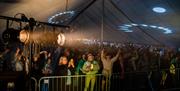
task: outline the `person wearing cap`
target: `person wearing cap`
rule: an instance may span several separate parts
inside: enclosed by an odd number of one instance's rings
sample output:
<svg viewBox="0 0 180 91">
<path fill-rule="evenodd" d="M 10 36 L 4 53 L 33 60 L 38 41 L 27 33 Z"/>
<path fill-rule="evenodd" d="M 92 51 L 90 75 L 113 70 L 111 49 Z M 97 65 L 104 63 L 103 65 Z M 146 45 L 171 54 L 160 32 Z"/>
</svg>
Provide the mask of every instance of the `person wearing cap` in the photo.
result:
<svg viewBox="0 0 180 91">
<path fill-rule="evenodd" d="M 86 74 L 85 82 L 85 86 L 84 91 L 87 91 L 89 88 L 90 81 L 91 82 L 91 86 L 90 91 L 93 91 L 94 89 L 94 87 L 96 79 L 96 72 L 97 74 L 100 68 L 98 63 L 95 59 L 94 61 L 94 57 L 90 52 L 87 56 L 87 60 L 84 64 L 81 70 L 82 70 L 83 73 Z"/>
</svg>

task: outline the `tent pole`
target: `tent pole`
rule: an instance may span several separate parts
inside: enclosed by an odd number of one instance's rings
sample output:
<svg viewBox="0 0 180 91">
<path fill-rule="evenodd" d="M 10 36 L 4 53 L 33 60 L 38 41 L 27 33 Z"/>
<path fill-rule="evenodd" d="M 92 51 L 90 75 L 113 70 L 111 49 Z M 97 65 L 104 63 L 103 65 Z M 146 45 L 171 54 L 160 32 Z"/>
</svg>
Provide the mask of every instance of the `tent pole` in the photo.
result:
<svg viewBox="0 0 180 91">
<path fill-rule="evenodd" d="M 103 44 L 104 36 L 104 0 L 102 0 L 102 10 L 101 23 L 101 48 L 103 48 Z"/>
</svg>

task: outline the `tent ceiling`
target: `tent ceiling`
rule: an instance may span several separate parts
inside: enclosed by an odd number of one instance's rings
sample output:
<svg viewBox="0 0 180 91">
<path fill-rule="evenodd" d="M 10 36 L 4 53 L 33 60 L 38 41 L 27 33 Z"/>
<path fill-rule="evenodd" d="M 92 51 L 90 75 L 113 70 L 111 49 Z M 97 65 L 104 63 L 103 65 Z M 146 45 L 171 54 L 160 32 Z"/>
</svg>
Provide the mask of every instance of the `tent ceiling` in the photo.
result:
<svg viewBox="0 0 180 91">
<path fill-rule="evenodd" d="M 180 46 L 180 12 L 180 0 L 105 0 L 104 9 L 104 40 L 111 41 L 125 42 L 129 42 L 149 44 L 162 44 Z M 29 17 L 33 17 L 41 21 L 47 22 L 49 18 L 59 12 L 63 12 L 69 10 L 75 11 L 75 16 L 81 12 L 80 14 L 76 19 L 72 21 L 71 26 L 75 27 L 75 31 L 79 32 L 84 35 L 88 38 L 100 39 L 102 18 L 102 0 L 95 0 L 95 2 L 83 12 L 80 11 L 85 7 L 94 0 L 69 0 L 67 9 L 66 8 L 66 0 L 0 0 L 0 15 L 12 16 L 20 12 L 25 14 Z M 132 23 L 154 25 L 159 26 L 166 27 L 172 30 L 172 34 L 165 34 L 160 30 L 150 28 L 136 27 L 130 28 L 134 31 L 131 33 L 126 33 L 119 29 L 118 26 L 122 26 L 124 24 L 129 24 Z M 156 6 L 164 7 L 167 11 L 165 13 L 159 14 L 152 11 L 152 8 Z M 1 21 L 0 26 L 1 27 L 4 25 Z M 60 21 L 57 17 L 56 21 Z"/>
</svg>

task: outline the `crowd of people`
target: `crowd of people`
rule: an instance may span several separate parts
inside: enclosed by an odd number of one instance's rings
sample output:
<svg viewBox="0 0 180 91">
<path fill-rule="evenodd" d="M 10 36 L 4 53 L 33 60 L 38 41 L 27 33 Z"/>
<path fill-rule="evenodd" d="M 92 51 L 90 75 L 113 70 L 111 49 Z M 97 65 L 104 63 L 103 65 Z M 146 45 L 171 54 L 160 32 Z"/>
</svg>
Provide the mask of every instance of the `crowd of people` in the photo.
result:
<svg viewBox="0 0 180 91">
<path fill-rule="evenodd" d="M 10 71 L 23 72 L 26 76 L 35 77 L 38 81 L 41 77 L 48 76 L 57 76 L 80 75 L 87 75 L 85 82 L 84 91 L 88 91 L 90 87 L 90 91 L 94 91 L 94 87 L 96 80 L 96 74 L 102 74 L 103 76 L 101 84 L 102 91 L 106 91 L 103 89 L 110 89 L 111 84 L 108 86 L 110 78 L 114 74 L 118 74 L 120 80 L 122 81 L 127 77 L 126 73 L 133 72 L 148 72 L 150 73 L 156 71 L 164 70 L 163 77 L 164 75 L 166 79 L 169 78 L 165 75 L 169 74 L 170 78 L 177 74 L 176 70 L 174 68 L 180 68 L 180 54 L 178 50 L 162 47 L 157 47 L 137 45 L 130 44 L 120 47 L 96 47 L 90 46 L 74 48 L 63 47 L 53 48 L 42 48 L 40 52 L 35 54 L 31 57 L 26 57 L 23 53 L 23 48 L 15 47 L 17 48 L 6 48 L 1 52 L 0 59 L 0 71 Z M 166 83 L 162 79 L 162 84 Z"/>
</svg>

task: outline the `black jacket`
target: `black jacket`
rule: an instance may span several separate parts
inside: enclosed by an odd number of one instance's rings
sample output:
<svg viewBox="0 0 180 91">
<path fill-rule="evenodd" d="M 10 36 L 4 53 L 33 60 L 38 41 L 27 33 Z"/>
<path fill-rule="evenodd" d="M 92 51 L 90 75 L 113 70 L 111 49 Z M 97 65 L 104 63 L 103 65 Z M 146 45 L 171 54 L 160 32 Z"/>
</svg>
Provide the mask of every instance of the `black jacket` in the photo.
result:
<svg viewBox="0 0 180 91">
<path fill-rule="evenodd" d="M 56 73 L 55 71 L 56 76 L 67 76 L 68 74 L 68 69 L 66 65 L 58 65 L 57 69 L 56 67 Z"/>
</svg>

